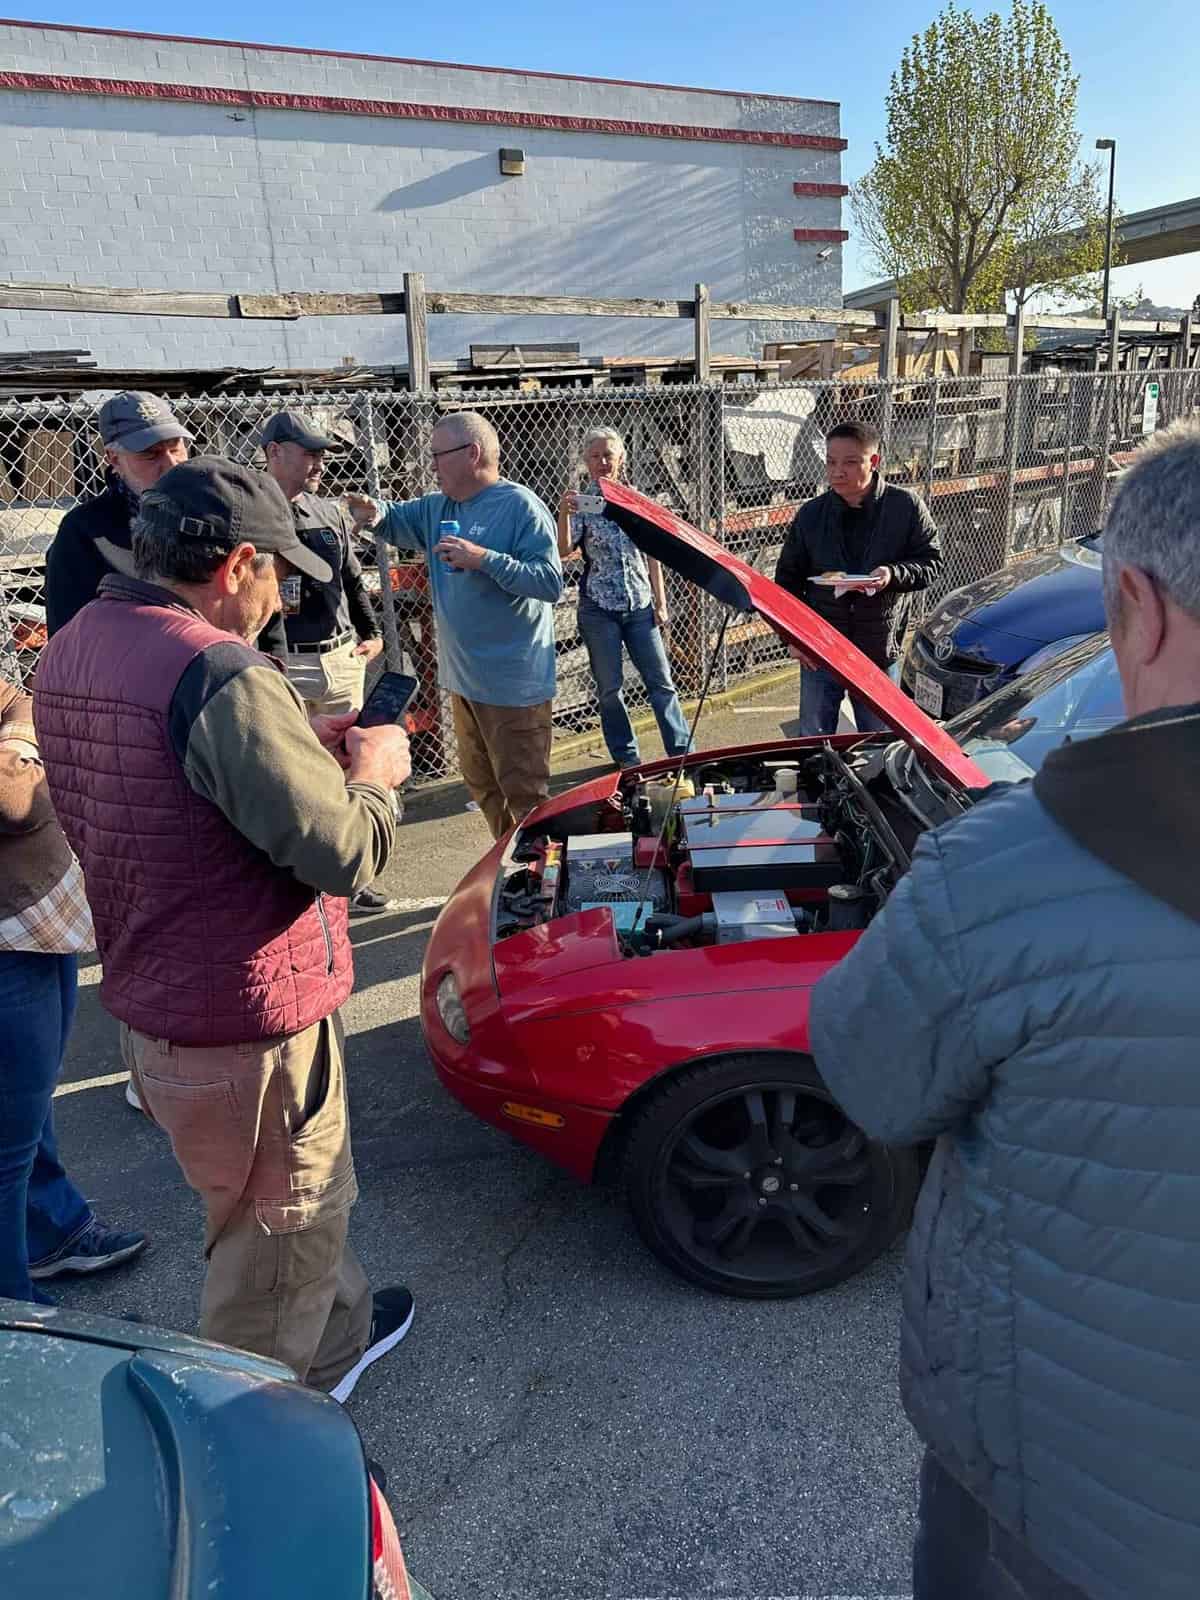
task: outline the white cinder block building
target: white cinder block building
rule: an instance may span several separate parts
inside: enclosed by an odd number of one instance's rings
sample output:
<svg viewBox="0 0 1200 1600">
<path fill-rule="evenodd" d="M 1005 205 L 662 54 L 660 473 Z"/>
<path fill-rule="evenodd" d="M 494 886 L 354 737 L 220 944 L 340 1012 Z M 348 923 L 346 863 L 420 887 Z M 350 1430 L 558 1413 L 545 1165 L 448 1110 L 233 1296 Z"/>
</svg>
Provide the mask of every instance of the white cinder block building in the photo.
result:
<svg viewBox="0 0 1200 1600">
<path fill-rule="evenodd" d="M 841 305 L 840 107 L 827 101 L 719 92 L 376 57 L 20 23 L 0 24 L 0 100 L 6 157 L 0 183 L 5 278 L 11 281 L 233 293 L 399 290 L 403 271 L 422 271 L 432 290 L 685 298 L 704 280 L 715 299 Z M 289 323 L 0 311 L 0 350 L 86 348 L 104 366 L 332 366 L 348 355 L 375 363 L 405 362 L 402 318 L 321 318 Z M 433 359 L 464 355 L 469 343 L 579 340 L 585 353 L 684 354 L 690 349 L 690 325 L 663 321 L 439 316 L 429 322 Z M 713 324 L 713 351 L 756 352 L 764 338 L 798 337 L 803 327 L 721 322 Z M 515 146 L 524 153 L 524 175 L 502 176 L 498 151 Z"/>
</svg>

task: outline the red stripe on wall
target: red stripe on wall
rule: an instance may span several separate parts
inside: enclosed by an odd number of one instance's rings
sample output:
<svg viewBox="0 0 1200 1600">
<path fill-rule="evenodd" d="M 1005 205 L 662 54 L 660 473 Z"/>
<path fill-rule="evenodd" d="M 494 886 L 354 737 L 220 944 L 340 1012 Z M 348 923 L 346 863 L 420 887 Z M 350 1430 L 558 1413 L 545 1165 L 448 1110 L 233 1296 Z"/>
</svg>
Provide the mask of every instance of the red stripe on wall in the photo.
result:
<svg viewBox="0 0 1200 1600">
<path fill-rule="evenodd" d="M 802 228 L 797 228 L 792 231 L 796 242 L 826 242 L 837 243 L 846 241 L 849 236 L 848 231 L 840 229 Z"/>
<path fill-rule="evenodd" d="M 379 54 L 200 37 L 167 35 L 143 31 L 81 26 L 0 17 L 0 26 L 19 27 L 34 31 L 62 32 L 175 44 L 204 46 L 272 54 L 313 56 L 318 58 L 378 62 L 383 64 L 445 69 L 564 82 L 580 82 L 679 93 L 698 93 L 736 99 L 838 107 L 837 101 L 745 91 L 709 88 L 524 69 L 388 56 Z"/>
<path fill-rule="evenodd" d="M 840 151 L 846 148 L 846 141 L 833 137 L 767 130 L 723 128 L 446 105 L 226 88 L 211 86 L 83 77 L 72 75 L 4 71 L 0 73 L 0 88 L 69 94 L 155 100 L 439 122 L 465 123 L 527 129 L 707 142 Z"/>
<path fill-rule="evenodd" d="M 838 198 L 845 197 L 849 192 L 848 186 L 841 184 L 797 181 L 793 185 L 793 192 L 796 197 L 823 197 Z"/>
</svg>

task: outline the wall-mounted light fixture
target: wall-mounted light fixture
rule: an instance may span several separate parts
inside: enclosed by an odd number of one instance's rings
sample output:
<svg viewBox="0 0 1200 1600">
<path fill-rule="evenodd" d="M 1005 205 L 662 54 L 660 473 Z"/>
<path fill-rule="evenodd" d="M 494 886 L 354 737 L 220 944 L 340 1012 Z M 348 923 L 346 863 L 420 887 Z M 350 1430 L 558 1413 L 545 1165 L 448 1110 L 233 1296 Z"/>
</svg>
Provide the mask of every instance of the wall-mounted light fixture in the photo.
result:
<svg viewBox="0 0 1200 1600">
<path fill-rule="evenodd" d="M 828 260 L 832 256 L 833 252 L 832 246 L 828 246 L 816 252 L 816 259 L 820 261 Z"/>
<path fill-rule="evenodd" d="M 500 173 L 505 176 L 520 176 L 525 174 L 525 162 L 524 151 L 519 148 L 500 148 L 499 153 L 499 165 Z"/>
</svg>

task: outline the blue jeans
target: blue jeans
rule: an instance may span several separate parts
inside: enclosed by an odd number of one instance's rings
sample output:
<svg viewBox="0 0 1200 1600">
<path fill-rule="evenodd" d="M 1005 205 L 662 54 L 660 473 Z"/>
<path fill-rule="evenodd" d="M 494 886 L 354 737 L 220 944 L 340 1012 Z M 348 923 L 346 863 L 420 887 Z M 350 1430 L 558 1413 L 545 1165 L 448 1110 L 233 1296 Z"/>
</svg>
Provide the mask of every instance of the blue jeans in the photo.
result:
<svg viewBox="0 0 1200 1600">
<path fill-rule="evenodd" d="M 0 1296 L 44 1301 L 31 1282 L 27 1266 L 55 1252 L 84 1230 L 92 1219 L 91 1210 L 60 1164 L 53 1125 L 52 1099 L 76 1005 L 77 965 L 76 956 L 0 950 L 0 1158 Z"/>
<path fill-rule="evenodd" d="M 613 761 L 621 767 L 638 763 L 639 750 L 623 697 L 623 645 L 627 650 L 646 687 L 667 755 L 682 755 L 689 750 L 689 732 L 671 676 L 669 663 L 652 607 L 620 612 L 606 610 L 583 598 L 578 609 L 579 630 L 585 644 L 597 690 L 602 733 Z"/>
<path fill-rule="evenodd" d="M 803 668 L 801 676 L 801 690 L 799 714 L 801 735 L 831 734 L 837 731 L 840 706 L 846 690 L 831 674 L 822 669 Z M 861 732 L 887 731 L 888 727 L 860 698 L 851 693 L 850 697 L 857 730 Z"/>
</svg>

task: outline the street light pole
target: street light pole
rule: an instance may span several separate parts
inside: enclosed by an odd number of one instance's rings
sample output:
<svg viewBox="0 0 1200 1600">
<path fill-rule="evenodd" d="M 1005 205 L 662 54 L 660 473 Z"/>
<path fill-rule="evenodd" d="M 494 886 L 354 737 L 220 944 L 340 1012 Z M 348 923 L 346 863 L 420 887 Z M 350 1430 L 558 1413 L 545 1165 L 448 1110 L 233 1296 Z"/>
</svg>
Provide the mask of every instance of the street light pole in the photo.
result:
<svg viewBox="0 0 1200 1600">
<path fill-rule="evenodd" d="M 1109 316 L 1110 298 L 1110 281 L 1113 251 L 1114 198 L 1116 141 L 1112 139 L 1096 139 L 1096 149 L 1109 151 L 1110 160 L 1105 253 L 1102 307 L 1102 318 L 1107 322 Z"/>
</svg>

